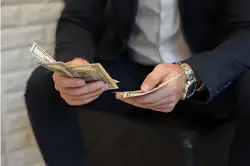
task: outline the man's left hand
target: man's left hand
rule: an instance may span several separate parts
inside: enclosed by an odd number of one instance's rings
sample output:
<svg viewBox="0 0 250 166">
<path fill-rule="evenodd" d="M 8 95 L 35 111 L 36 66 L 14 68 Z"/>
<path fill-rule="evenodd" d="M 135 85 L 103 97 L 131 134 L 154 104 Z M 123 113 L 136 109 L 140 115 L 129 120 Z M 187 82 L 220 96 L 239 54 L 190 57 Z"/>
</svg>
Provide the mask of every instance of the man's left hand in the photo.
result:
<svg viewBox="0 0 250 166">
<path fill-rule="evenodd" d="M 178 65 L 172 64 L 158 64 L 154 69 L 146 78 L 142 84 L 140 89 L 144 92 L 150 91 L 152 89 L 158 84 L 162 82 L 166 82 L 178 75 L 181 74 L 181 76 L 171 82 L 160 89 L 152 93 L 143 96 L 128 98 L 123 98 L 124 93 L 120 92 L 116 94 L 116 98 L 122 101 L 132 105 L 146 109 L 168 113 L 172 111 L 181 98 L 185 86 L 186 80 L 186 76 L 184 72 Z"/>
</svg>

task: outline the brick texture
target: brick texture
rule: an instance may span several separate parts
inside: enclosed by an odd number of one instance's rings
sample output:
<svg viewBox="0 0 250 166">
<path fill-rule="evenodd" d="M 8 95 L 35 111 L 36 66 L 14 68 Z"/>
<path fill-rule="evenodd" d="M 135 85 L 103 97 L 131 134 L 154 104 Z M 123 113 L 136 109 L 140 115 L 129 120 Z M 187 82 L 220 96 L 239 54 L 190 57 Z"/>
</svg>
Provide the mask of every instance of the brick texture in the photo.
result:
<svg viewBox="0 0 250 166">
<path fill-rule="evenodd" d="M 6 146 L 6 152 L 15 152 L 16 150 L 24 148 L 28 146 L 29 144 L 29 134 L 27 130 L 20 130 L 22 131 L 17 131 L 9 134 L 8 139 L 7 138 L 5 142 Z"/>
<path fill-rule="evenodd" d="M 36 66 L 38 61 L 30 55 L 29 48 L 35 41 L 42 46 L 47 52 L 53 56 L 53 49 L 55 38 L 55 32 L 56 24 L 64 5 L 62 0 L 2 0 L 1 4 L 2 4 L 1 12 L 2 18 L 2 41 L 1 48 L 2 56 L 1 54 L 2 88 L 2 137 L 1 144 L 2 148 L 1 153 L 2 158 L 1 163 L 2 166 L 45 166 L 43 159 L 39 150 L 30 125 L 24 100 L 24 96 L 27 80 Z"/>
<path fill-rule="evenodd" d="M 35 146 L 31 147 L 28 147 L 23 149 L 19 149 L 11 153 L 10 152 L 7 158 L 8 162 L 8 164 L 11 166 L 22 166 L 33 165 L 37 163 L 37 161 L 41 160 L 41 154 L 40 154 Z"/>
<path fill-rule="evenodd" d="M 25 25 L 34 25 L 45 24 L 54 23 L 57 19 L 58 18 L 60 13 L 57 12 L 62 10 L 63 5 L 59 5 L 58 3 L 48 3 L 50 4 L 44 3 L 46 4 L 36 4 L 22 5 L 21 9 L 22 11 L 22 18 L 23 22 L 21 22 Z M 30 12 L 25 12 L 25 11 L 29 11 Z"/>
<path fill-rule="evenodd" d="M 5 135 L 4 141 L 8 139 L 9 137 L 5 136 L 8 135 L 8 136 L 16 132 L 21 131 L 25 131 L 25 129 L 27 129 L 29 124 L 27 114 L 24 110 L 22 111 L 19 110 L 18 112 L 14 112 L 6 114 L 3 120 L 4 125 L 3 126 L 3 130 L 6 134 Z"/>
<path fill-rule="evenodd" d="M 24 96 L 23 92 L 15 92 L 17 93 L 8 94 L 4 94 L 2 98 L 2 112 L 5 114 L 3 115 L 10 113 L 16 112 L 25 108 L 23 94 Z"/>
<path fill-rule="evenodd" d="M 25 88 L 27 79 L 28 79 L 30 71 L 29 69 L 24 70 L 20 70 L 20 68 L 18 71 L 14 71 L 10 72 L 7 73 L 2 75 L 2 86 L 5 87 L 2 91 L 4 95 L 5 94 L 10 94 L 21 91 L 22 92 Z M 18 77 L 18 81 L 16 80 Z M 16 81 L 13 81 L 14 80 Z"/>
<path fill-rule="evenodd" d="M 1 12 L 2 16 L 2 28 L 6 28 L 15 27 L 19 26 L 21 24 L 20 19 L 21 21 L 21 8 L 17 6 L 7 6 L 1 9 L 3 10 Z"/>
<path fill-rule="evenodd" d="M 2 71 L 4 74 L 7 73 L 12 73 L 15 71 L 23 70 L 27 69 L 27 66 L 29 66 L 33 68 L 37 65 L 36 62 L 38 62 L 37 59 L 32 56 L 30 56 L 30 52 L 28 48 L 23 48 L 25 49 L 10 50 L 6 51 L 2 51 L 1 56 L 2 59 L 1 60 L 7 65 L 3 65 L 2 67 Z"/>
<path fill-rule="evenodd" d="M 34 41 L 38 43 L 44 43 L 46 38 L 45 37 L 46 31 L 46 27 L 44 27 L 41 25 L 36 25 L 38 26 L 26 27 L 20 27 L 3 29 L 2 32 L 2 38 L 3 38 L 5 42 L 2 43 L 2 50 L 11 50 L 15 49 L 26 48 L 28 49 L 29 45 L 30 47 Z"/>
</svg>

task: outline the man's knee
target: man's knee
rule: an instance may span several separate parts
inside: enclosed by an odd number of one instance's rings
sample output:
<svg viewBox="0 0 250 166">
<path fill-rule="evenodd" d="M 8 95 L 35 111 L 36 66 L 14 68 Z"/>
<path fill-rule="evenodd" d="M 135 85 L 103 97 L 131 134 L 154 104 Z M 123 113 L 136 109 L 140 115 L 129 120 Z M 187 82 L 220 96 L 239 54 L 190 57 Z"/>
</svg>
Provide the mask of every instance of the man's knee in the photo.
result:
<svg viewBox="0 0 250 166">
<path fill-rule="evenodd" d="M 32 73 L 27 82 L 26 87 L 25 97 L 29 97 L 30 96 L 34 97 L 35 96 L 39 97 L 39 95 L 41 95 L 46 92 L 47 92 L 53 88 L 53 84 L 52 75 L 49 71 L 42 67 L 37 67 Z"/>
<path fill-rule="evenodd" d="M 50 72 L 48 72 L 48 70 L 42 67 L 37 67 L 32 73 L 27 82 L 26 86 L 26 90 L 24 95 L 26 104 L 29 113 L 30 112 L 34 112 L 35 110 L 39 110 L 39 107 L 42 107 L 42 105 L 46 104 L 51 101 L 55 93 L 53 80 L 52 77 L 52 73 Z"/>
</svg>

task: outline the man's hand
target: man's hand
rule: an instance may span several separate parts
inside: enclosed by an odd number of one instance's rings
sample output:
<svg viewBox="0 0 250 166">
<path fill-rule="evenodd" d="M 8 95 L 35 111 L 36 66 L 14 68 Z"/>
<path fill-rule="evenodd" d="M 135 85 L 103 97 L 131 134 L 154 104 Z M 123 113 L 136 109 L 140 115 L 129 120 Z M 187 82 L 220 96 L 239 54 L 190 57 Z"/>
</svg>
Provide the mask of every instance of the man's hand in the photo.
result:
<svg viewBox="0 0 250 166">
<path fill-rule="evenodd" d="M 186 76 L 184 72 L 178 65 L 172 64 L 161 64 L 156 66 L 154 70 L 148 75 L 144 81 L 141 86 L 141 91 L 146 92 L 152 89 L 158 84 L 162 82 L 165 82 L 169 80 L 177 75 L 181 74 L 181 76 L 176 79 L 162 88 L 150 94 L 144 96 L 128 98 L 123 98 L 124 93 L 118 93 L 116 94 L 116 98 L 122 100 L 122 101 L 135 106 L 147 109 L 149 109 L 162 112 L 171 112 L 179 101 L 183 92 L 185 86 L 186 80 Z"/>
<path fill-rule="evenodd" d="M 53 75 L 53 79 L 55 84 L 55 89 L 59 92 L 61 96 L 68 104 L 73 106 L 82 105 L 89 103 L 98 98 L 104 91 L 108 89 L 108 85 L 101 81 L 94 82 L 92 83 L 85 83 L 85 81 L 81 79 L 75 78 L 71 78 L 63 76 L 58 73 L 54 73 Z M 66 64 L 88 64 L 88 62 L 82 59 L 78 58 L 74 59 Z"/>
</svg>

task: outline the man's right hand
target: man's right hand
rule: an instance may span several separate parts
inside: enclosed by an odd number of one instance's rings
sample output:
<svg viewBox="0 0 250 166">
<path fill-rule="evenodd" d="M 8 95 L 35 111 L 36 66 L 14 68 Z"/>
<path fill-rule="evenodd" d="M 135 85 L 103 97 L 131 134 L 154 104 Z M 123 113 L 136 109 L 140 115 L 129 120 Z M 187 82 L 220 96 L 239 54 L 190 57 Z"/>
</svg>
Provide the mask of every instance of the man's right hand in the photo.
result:
<svg viewBox="0 0 250 166">
<path fill-rule="evenodd" d="M 55 89 L 59 92 L 61 96 L 69 105 L 76 106 L 87 104 L 98 98 L 104 91 L 108 89 L 108 85 L 101 81 L 94 82 L 90 83 L 85 83 L 85 81 L 81 79 L 77 78 L 71 78 L 63 76 L 58 73 L 54 73 L 53 75 L 53 79 L 55 84 Z M 67 63 L 70 64 L 87 64 L 88 62 L 82 59 L 77 58 Z"/>
</svg>

